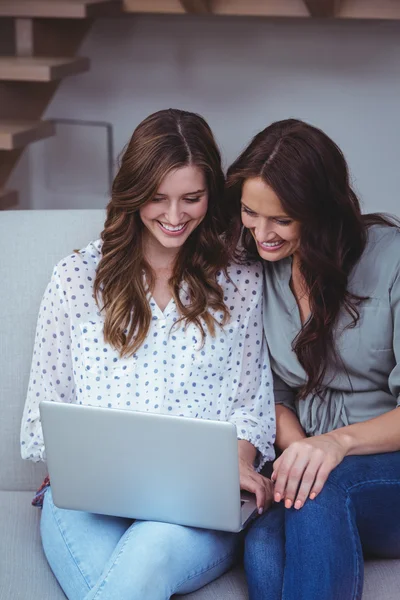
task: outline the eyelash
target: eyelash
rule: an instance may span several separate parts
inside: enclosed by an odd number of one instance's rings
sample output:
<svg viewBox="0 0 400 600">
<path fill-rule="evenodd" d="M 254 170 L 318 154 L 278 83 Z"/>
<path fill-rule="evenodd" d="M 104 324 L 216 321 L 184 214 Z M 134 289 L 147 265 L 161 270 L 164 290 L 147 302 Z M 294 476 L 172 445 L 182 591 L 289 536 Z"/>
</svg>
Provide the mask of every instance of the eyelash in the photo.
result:
<svg viewBox="0 0 400 600">
<path fill-rule="evenodd" d="M 293 222 L 290 220 L 285 220 L 275 219 L 275 222 L 280 225 L 283 226 L 288 226 Z M 253 212 L 247 209 L 246 207 L 242 206 L 242 211 L 249 215 L 250 216 L 256 216 L 256 213 Z"/>
<path fill-rule="evenodd" d="M 191 203 L 195 203 L 201 200 L 201 197 L 196 197 L 194 198 L 185 198 L 185 200 Z M 163 198 L 159 198 L 155 197 L 157 198 L 153 198 L 152 202 L 158 203 L 156 202 L 161 202 L 165 199 Z"/>
<path fill-rule="evenodd" d="M 255 213 L 247 209 L 246 207 L 242 206 L 242 211 L 249 215 L 250 216 L 255 216 Z"/>
</svg>

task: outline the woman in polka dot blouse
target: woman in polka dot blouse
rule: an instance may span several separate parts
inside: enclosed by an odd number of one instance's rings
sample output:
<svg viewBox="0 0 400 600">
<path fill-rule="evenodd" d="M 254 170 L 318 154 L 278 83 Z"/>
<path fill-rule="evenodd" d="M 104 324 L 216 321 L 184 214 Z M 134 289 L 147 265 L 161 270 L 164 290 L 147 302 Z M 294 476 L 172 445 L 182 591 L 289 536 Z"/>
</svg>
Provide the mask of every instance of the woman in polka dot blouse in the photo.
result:
<svg viewBox="0 0 400 600">
<path fill-rule="evenodd" d="M 220 155 L 210 129 L 201 116 L 177 110 L 164 110 L 150 116 L 137 127 L 124 153 L 114 184 L 101 239 L 68 256 L 56 266 L 40 307 L 29 387 L 21 428 L 21 457 L 35 461 L 46 460 L 39 414 L 39 401 L 46 400 L 228 421 L 237 426 L 241 488 L 255 493 L 260 514 L 269 505 L 272 497 L 271 482 L 258 473 L 265 462 L 274 459 L 275 426 L 270 367 L 262 331 L 262 279 L 260 267 L 231 264 L 223 239 L 225 220 L 221 206 L 224 184 Z M 239 550 L 239 535 L 152 522 L 141 522 L 56 508 L 52 500 L 51 485 L 47 480 L 36 501 L 42 505 L 41 532 L 45 555 L 68 599 L 166 600 L 176 593 L 189 593 L 203 586 L 230 568 Z"/>
</svg>

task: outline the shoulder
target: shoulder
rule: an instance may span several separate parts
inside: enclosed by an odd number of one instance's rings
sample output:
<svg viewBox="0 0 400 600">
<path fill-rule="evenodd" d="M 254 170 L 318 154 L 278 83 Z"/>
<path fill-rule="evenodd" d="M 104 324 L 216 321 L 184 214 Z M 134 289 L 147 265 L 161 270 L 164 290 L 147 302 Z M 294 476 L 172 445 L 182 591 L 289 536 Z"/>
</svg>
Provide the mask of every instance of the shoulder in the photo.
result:
<svg viewBox="0 0 400 600">
<path fill-rule="evenodd" d="M 367 268 L 375 268 L 382 269 L 389 274 L 397 271 L 400 265 L 400 230 L 396 227 L 383 226 L 379 225 L 369 227 L 367 235 L 367 243 L 363 254 L 360 261 L 364 263 Z"/>
<path fill-rule="evenodd" d="M 388 289 L 397 275 L 400 269 L 400 233 L 399 228 L 379 225 L 374 225 L 368 228 L 366 247 L 355 268 L 352 276 L 351 287 L 357 288 L 356 293 L 369 296 L 377 296 L 386 295 Z"/>
<path fill-rule="evenodd" d="M 85 247 L 72 253 L 65 257 L 56 264 L 53 270 L 52 279 L 65 290 L 83 289 L 83 287 L 92 287 L 94 281 L 96 270 L 101 258 L 101 248 L 102 244 L 101 240 L 96 240 L 91 242 Z"/>
<path fill-rule="evenodd" d="M 394 249 L 400 249 L 400 229 L 396 227 L 391 227 L 383 225 L 374 225 L 369 227 L 367 233 L 367 239 L 366 252 L 383 252 L 390 251 Z"/>
</svg>

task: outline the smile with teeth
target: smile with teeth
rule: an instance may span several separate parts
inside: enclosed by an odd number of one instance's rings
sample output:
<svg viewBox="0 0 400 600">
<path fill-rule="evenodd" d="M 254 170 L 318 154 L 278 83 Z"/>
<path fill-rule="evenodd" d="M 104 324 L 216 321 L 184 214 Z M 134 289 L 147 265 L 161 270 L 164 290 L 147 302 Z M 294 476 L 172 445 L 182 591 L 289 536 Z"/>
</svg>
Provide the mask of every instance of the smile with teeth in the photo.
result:
<svg viewBox="0 0 400 600">
<path fill-rule="evenodd" d="M 182 224 L 174 227 L 166 223 L 160 222 L 162 221 L 157 221 L 161 227 L 163 229 L 164 229 L 169 232 L 173 233 L 177 233 L 183 231 L 184 228 L 186 227 L 187 223 Z"/>
<path fill-rule="evenodd" d="M 260 244 L 262 247 L 269 248 L 275 248 L 280 246 L 285 242 L 282 240 L 274 242 L 260 242 Z"/>
</svg>

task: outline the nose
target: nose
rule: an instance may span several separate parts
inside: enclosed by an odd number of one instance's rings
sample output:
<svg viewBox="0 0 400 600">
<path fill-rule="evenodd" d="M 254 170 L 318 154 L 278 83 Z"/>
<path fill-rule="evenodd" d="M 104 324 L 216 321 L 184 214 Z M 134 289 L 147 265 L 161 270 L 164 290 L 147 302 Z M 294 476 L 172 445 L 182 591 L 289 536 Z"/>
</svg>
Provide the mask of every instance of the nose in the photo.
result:
<svg viewBox="0 0 400 600">
<path fill-rule="evenodd" d="M 257 223 L 254 229 L 254 234 L 258 242 L 267 242 L 272 240 L 275 236 L 274 228 L 272 223 L 270 223 L 268 219 L 260 219 Z"/>
<path fill-rule="evenodd" d="M 169 203 L 168 210 L 166 216 L 168 223 L 172 226 L 177 226 L 182 223 L 182 219 L 183 213 L 180 201 L 178 200 L 173 200 Z"/>
</svg>

